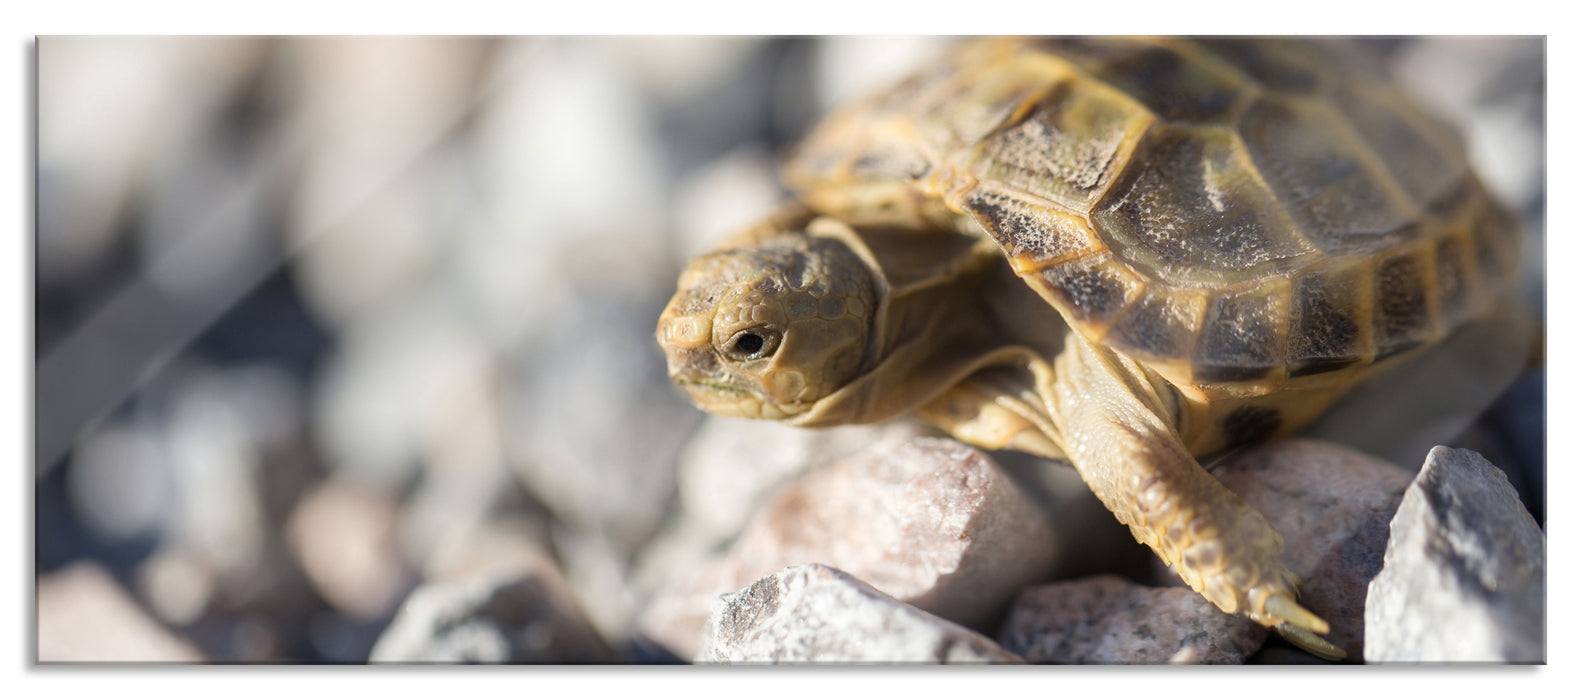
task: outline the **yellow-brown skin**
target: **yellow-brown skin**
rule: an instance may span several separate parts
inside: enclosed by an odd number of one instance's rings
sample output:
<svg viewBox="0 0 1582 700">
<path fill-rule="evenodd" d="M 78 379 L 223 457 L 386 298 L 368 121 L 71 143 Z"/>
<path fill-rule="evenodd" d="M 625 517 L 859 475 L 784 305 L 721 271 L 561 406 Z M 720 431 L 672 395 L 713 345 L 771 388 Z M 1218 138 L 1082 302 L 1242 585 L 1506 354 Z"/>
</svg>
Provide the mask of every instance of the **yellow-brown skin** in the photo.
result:
<svg viewBox="0 0 1582 700">
<path fill-rule="evenodd" d="M 1344 653 L 1320 637 L 1329 625 L 1296 603 L 1298 579 L 1280 562 L 1281 539 L 1264 518 L 1204 471 L 1194 458 L 1235 445 L 1290 433 L 1315 418 L 1347 389 L 1388 362 L 1401 361 L 1488 309 L 1512 278 L 1519 230 L 1472 176 L 1453 134 L 1420 114 L 1373 65 L 1331 45 L 1103 38 L 1077 41 L 979 41 L 892 91 L 839 112 L 815 131 L 787 166 L 787 178 L 802 200 L 690 266 L 658 329 L 674 377 L 704 409 L 810 426 L 876 422 L 912 412 L 973 445 L 1068 458 L 1102 502 L 1196 590 L 1228 613 L 1247 615 L 1321 657 Z M 766 278 L 806 273 L 805 263 L 777 272 L 774 266 L 805 258 L 764 256 L 765 249 L 816 251 L 844 299 L 846 314 L 792 319 L 747 291 Z M 732 357 L 731 340 L 753 323 L 785 336 L 778 356 Z"/>
</svg>

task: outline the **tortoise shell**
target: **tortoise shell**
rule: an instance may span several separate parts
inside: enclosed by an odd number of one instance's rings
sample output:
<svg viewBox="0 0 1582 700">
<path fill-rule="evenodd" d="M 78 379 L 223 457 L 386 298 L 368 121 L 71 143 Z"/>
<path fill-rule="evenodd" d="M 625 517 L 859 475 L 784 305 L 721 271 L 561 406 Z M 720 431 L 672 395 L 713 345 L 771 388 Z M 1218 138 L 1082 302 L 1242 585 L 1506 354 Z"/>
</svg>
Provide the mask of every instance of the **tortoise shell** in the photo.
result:
<svg viewBox="0 0 1582 700">
<path fill-rule="evenodd" d="M 979 41 L 889 91 L 839 111 L 814 131 L 786 163 L 786 179 L 813 207 L 851 219 L 932 218 L 988 234 L 1001 245 L 1015 271 L 1085 337 L 1136 358 L 1177 385 L 1209 386 L 1244 395 L 1304 381 L 1324 381 L 1435 341 L 1486 308 L 1515 271 L 1519 229 L 1473 175 L 1456 134 L 1412 105 L 1366 46 L 1337 41 L 1094 37 Z"/>
</svg>

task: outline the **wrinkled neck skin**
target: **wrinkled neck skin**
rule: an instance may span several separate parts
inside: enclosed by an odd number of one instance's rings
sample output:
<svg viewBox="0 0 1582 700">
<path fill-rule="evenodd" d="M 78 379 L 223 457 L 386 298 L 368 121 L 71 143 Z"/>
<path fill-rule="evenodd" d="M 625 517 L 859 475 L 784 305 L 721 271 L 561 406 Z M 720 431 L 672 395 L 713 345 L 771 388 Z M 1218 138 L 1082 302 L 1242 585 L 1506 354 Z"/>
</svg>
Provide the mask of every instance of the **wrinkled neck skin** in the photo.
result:
<svg viewBox="0 0 1582 700">
<path fill-rule="evenodd" d="M 995 366 L 1030 367 L 1057 355 L 1069 329 L 1059 315 L 1010 270 L 998 245 L 984 237 L 936 229 L 924 230 L 866 226 L 858 229 L 834 219 L 820 218 L 807 225 L 807 234 L 841 241 L 860 257 L 873 273 L 878 292 L 873 327 L 860 372 L 853 380 L 784 422 L 807 427 L 880 422 L 911 413 L 979 370 Z"/>
</svg>

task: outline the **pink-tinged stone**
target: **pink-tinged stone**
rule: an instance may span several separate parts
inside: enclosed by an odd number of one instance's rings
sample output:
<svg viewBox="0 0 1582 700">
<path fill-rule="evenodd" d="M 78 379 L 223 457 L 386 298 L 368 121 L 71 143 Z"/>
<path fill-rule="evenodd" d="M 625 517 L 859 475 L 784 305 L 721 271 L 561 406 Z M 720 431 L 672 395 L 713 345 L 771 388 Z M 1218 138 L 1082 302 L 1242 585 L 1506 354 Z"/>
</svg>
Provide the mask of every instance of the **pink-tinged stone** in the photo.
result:
<svg viewBox="0 0 1582 700">
<path fill-rule="evenodd" d="M 374 619 L 388 613 L 395 605 L 409 583 L 411 574 L 401 560 L 396 541 L 397 506 L 384 494 L 339 482 L 332 482 L 319 487 L 301 500 L 287 523 L 289 541 L 307 577 L 317 591 L 336 608 L 350 615 L 365 619 Z"/>
<path fill-rule="evenodd" d="M 1138 585 L 1112 575 L 1103 575 L 1031 588 L 1019 596 L 997 638 L 1003 647 L 1033 663 L 1083 664 L 1239 664 L 1257 651 L 1267 637 L 1265 629 L 1245 618 L 1225 614 L 1200 596 L 1186 588 L 1160 588 Z"/>
<path fill-rule="evenodd" d="M 872 450 L 807 474 L 781 491 L 755 516 L 729 551 L 707 563 L 678 575 L 657 591 L 639 624 L 643 634 L 683 657 L 695 657 L 705 621 L 719 596 L 789 566 L 818 562 L 841 570 L 894 598 L 968 627 L 986 627 L 1023 586 L 1044 578 L 1053 564 L 1055 543 L 1048 521 L 1028 495 L 984 453 L 954 441 L 935 438 L 916 438 L 896 447 Z"/>
<path fill-rule="evenodd" d="M 1382 568 L 1391 520 L 1412 475 L 1397 465 L 1336 444 L 1312 440 L 1284 440 L 1248 448 L 1232 453 L 1209 467 L 1211 473 L 1260 512 L 1285 539 L 1282 556 L 1288 567 L 1302 580 L 1298 602 L 1330 623 L 1329 641 L 1346 650 L 1348 659 L 1355 661 L 1363 659 L 1363 621 L 1368 583 Z"/>
</svg>

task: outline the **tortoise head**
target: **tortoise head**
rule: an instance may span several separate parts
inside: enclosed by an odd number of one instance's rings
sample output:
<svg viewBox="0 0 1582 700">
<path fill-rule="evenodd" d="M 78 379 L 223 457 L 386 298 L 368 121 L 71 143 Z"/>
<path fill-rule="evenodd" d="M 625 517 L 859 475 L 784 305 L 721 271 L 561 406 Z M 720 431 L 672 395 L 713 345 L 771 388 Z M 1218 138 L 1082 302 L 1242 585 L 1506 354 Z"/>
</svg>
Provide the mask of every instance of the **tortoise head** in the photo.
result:
<svg viewBox="0 0 1582 700">
<path fill-rule="evenodd" d="M 676 293 L 658 320 L 657 339 L 666 354 L 669 374 L 698 407 L 715 414 L 753 418 L 786 419 L 805 412 L 813 403 L 844 386 L 860 373 L 872 331 L 876 292 L 874 274 L 844 242 L 800 233 L 782 231 L 748 238 L 742 246 L 700 257 L 684 268 Z"/>
</svg>

